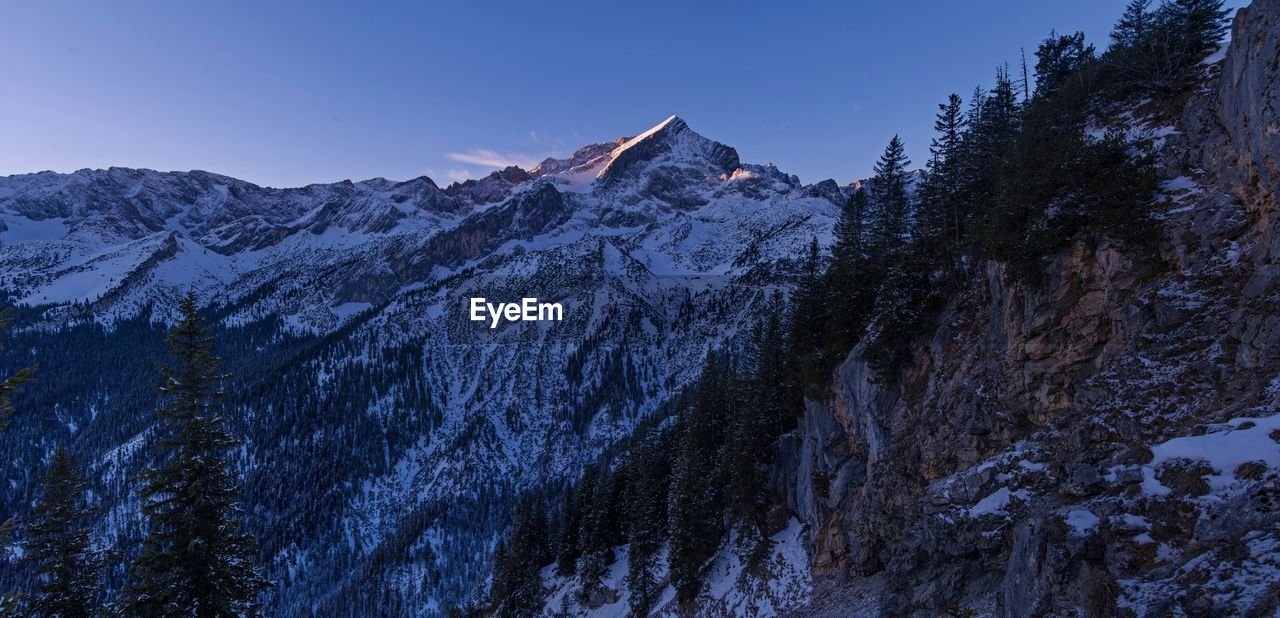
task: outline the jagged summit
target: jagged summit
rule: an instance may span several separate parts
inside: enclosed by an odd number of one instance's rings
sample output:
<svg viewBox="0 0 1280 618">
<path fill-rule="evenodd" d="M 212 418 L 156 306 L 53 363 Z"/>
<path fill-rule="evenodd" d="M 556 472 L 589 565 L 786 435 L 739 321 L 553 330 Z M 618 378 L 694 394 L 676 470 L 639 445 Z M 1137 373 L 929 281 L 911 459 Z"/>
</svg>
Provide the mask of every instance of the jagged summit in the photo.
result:
<svg viewBox="0 0 1280 618">
<path fill-rule="evenodd" d="M 602 185 L 607 186 L 641 175 L 651 168 L 667 166 L 718 177 L 723 174 L 732 174 L 741 164 L 735 149 L 705 137 L 692 130 L 682 118 L 673 115 L 652 128 L 622 143 L 610 153 L 610 162 L 597 175 Z"/>
</svg>

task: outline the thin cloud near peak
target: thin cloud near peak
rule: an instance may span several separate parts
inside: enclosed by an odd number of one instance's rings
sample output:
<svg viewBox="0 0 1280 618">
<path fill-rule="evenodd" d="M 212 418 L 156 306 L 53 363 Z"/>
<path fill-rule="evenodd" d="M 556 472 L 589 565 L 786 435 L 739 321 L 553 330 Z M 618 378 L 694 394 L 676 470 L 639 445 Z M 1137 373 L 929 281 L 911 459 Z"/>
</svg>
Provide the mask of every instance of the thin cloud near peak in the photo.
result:
<svg viewBox="0 0 1280 618">
<path fill-rule="evenodd" d="M 518 166 L 524 169 L 530 169 L 544 158 L 533 155 L 514 153 L 499 153 L 495 151 L 484 149 L 473 149 L 466 152 L 446 154 L 446 158 L 455 161 L 475 165 L 496 168 L 504 168 L 510 166 Z"/>
</svg>

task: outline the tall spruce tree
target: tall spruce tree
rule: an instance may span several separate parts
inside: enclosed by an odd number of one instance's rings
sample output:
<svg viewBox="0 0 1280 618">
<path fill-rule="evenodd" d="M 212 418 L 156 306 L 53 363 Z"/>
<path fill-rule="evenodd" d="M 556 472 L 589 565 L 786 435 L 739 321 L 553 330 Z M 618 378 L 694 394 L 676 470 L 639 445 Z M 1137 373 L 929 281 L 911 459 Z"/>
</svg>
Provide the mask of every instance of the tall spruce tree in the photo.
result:
<svg viewBox="0 0 1280 618">
<path fill-rule="evenodd" d="M 913 217 L 912 197 L 907 190 L 907 168 L 909 164 L 902 141 L 896 135 L 888 145 L 876 166 L 872 186 L 876 209 L 871 225 L 872 266 L 880 272 L 870 331 L 871 340 L 867 348 L 868 359 L 879 381 L 892 382 L 896 377 L 896 370 L 903 362 L 907 345 L 916 332 L 920 315 L 920 305 L 927 290 L 929 265 L 926 240 L 919 233 L 917 218 Z"/>
<path fill-rule="evenodd" d="M 778 350 L 781 346 L 781 326 L 775 311 L 766 311 L 764 319 L 756 325 L 741 371 L 746 377 L 738 382 L 741 395 L 734 393 L 729 395 L 742 397 L 735 414 L 729 418 L 721 460 L 726 486 L 726 498 L 731 524 L 737 531 L 740 539 L 757 544 L 766 539 L 763 467 L 770 462 L 770 446 L 778 431 L 775 422 L 777 413 L 772 409 L 767 385 L 762 381 L 773 379 Z"/>
<path fill-rule="evenodd" d="M 1173 0 L 1167 5 L 1179 31 L 1183 53 L 1186 57 L 1186 64 L 1193 65 L 1218 46 L 1226 32 L 1228 10 L 1224 8 L 1224 0 Z"/>
<path fill-rule="evenodd" d="M 616 479 L 606 471 L 598 475 L 581 521 L 580 538 L 583 546 L 581 556 L 578 561 L 577 574 L 579 587 L 578 596 L 585 603 L 599 590 L 614 558 L 612 547 L 616 539 L 615 512 L 616 506 L 613 502 L 613 490 Z"/>
<path fill-rule="evenodd" d="M 29 611 L 36 616 L 59 617 L 67 618 L 99 615 L 102 611 L 101 598 L 102 584 L 100 580 L 102 555 L 91 547 L 89 522 L 91 514 L 85 504 L 85 481 L 77 471 L 72 456 L 60 446 L 55 450 L 45 476 L 39 501 L 35 507 L 32 524 L 28 526 L 23 559 L 33 565 L 39 586 L 29 602 Z"/>
<path fill-rule="evenodd" d="M 1152 0 L 1130 0 L 1126 6 L 1125 10 L 1113 29 L 1110 36 L 1114 46 L 1121 47 L 1132 47 L 1149 34 L 1153 17 L 1150 7 Z"/>
<path fill-rule="evenodd" d="M 867 249 L 871 262 L 871 267 L 880 272 L 885 272 L 888 264 L 905 251 L 910 237 L 910 208 L 908 188 L 908 169 L 910 162 L 905 153 L 905 147 L 899 136 L 895 135 L 890 141 L 879 159 L 873 168 L 874 176 L 871 181 L 872 210 L 867 222 Z"/>
<path fill-rule="evenodd" d="M 1197 83 L 1202 69 L 1200 63 L 1221 41 L 1226 32 L 1228 11 L 1221 0 L 1171 0 L 1150 11 L 1145 3 L 1131 2 L 1111 34 L 1116 44 L 1105 56 L 1106 64 L 1118 78 L 1116 88 L 1122 94 L 1142 93 L 1147 95 L 1166 96 L 1176 94 Z"/>
<path fill-rule="evenodd" d="M 835 227 L 831 261 L 826 272 L 826 292 L 824 296 L 826 322 L 825 349 L 824 356 L 831 361 L 825 365 L 834 364 L 856 344 L 869 314 L 878 282 L 868 267 L 864 239 L 864 224 L 869 202 L 866 190 L 860 185 L 851 195 L 842 209 Z"/>
<path fill-rule="evenodd" d="M 520 501 L 511 533 L 505 543 L 500 544 L 497 553 L 491 596 L 496 616 L 532 616 L 541 608 L 543 595 L 541 583 L 540 570 L 550 559 L 548 544 L 545 508 L 541 500 L 533 497 L 528 497 Z"/>
<path fill-rule="evenodd" d="M 792 294 L 788 325 L 790 349 L 789 353 L 795 373 L 795 382 L 806 388 L 821 382 L 821 369 L 824 365 L 821 346 L 826 320 L 825 303 L 826 291 L 819 244 L 815 236 L 810 243 Z"/>
<path fill-rule="evenodd" d="M 629 594 L 629 606 L 633 615 L 646 616 L 660 594 L 657 555 L 665 536 L 668 472 L 662 452 L 665 448 L 657 436 L 651 432 L 642 436 L 631 451 L 626 470 L 628 481 L 627 513 L 628 569 L 625 581 Z"/>
<path fill-rule="evenodd" d="M 556 522 L 556 530 L 552 543 L 552 550 L 556 566 L 556 573 L 561 576 L 573 576 L 576 572 L 576 565 L 581 553 L 580 538 L 582 511 L 584 507 L 581 486 L 590 481 L 591 468 L 577 486 L 566 486 L 562 499 L 561 513 Z"/>
<path fill-rule="evenodd" d="M 930 145 L 931 159 L 921 204 L 920 235 L 931 257 L 954 272 L 959 271 L 959 257 L 962 249 L 961 244 L 971 213 L 971 205 L 967 203 L 965 190 L 963 141 L 966 122 L 962 99 L 953 93 L 939 107 L 934 126 L 936 134 Z"/>
<path fill-rule="evenodd" d="M 694 600 L 702 582 L 702 568 L 718 547 L 724 531 L 722 527 L 723 497 L 716 458 L 723 436 L 723 421 L 727 416 L 727 395 L 733 387 L 726 374 L 729 364 L 723 354 L 708 352 L 701 377 L 695 391 L 693 404 L 685 409 L 680 419 L 680 438 L 672 473 L 668 512 L 670 543 L 670 574 L 680 602 L 688 602 Z"/>
<path fill-rule="evenodd" d="M 1016 196 L 1001 192 L 1001 180 L 1013 163 L 1012 150 L 1022 127 L 1022 107 L 1016 97 L 1006 68 L 997 68 L 995 87 L 979 103 L 981 110 L 970 123 L 967 139 L 969 143 L 968 157 L 972 157 L 976 173 L 969 181 L 974 203 L 982 208 L 980 218 L 973 227 L 975 242 L 985 257 L 1006 259 L 1016 252 L 1011 239 L 1020 237 L 1022 220 L 1017 217 L 1021 205 Z"/>
<path fill-rule="evenodd" d="M 876 383 L 895 383 L 901 369 L 911 360 L 910 345 L 912 338 L 922 330 L 924 317 L 924 306 L 929 299 L 930 283 L 927 270 L 921 266 L 926 262 L 917 247 L 913 247 L 890 266 L 876 299 L 875 319 L 870 329 L 866 355 L 869 366 L 873 369 Z"/>
<path fill-rule="evenodd" d="M 167 336 L 171 363 L 159 365 L 164 381 L 159 391 L 163 401 L 156 414 L 161 422 L 156 446 L 161 463 L 143 473 L 142 510 L 147 519 L 147 537 L 133 566 L 124 606 L 125 613 L 141 616 L 182 616 L 211 617 L 234 616 L 257 612 L 259 596 L 269 585 L 254 566 L 256 544 L 252 536 L 240 530 L 237 481 L 226 453 L 239 444 L 228 433 L 217 406 L 224 377 L 212 352 L 213 340 L 198 313 L 196 296 L 189 292 L 179 303 L 180 319 Z"/>
</svg>

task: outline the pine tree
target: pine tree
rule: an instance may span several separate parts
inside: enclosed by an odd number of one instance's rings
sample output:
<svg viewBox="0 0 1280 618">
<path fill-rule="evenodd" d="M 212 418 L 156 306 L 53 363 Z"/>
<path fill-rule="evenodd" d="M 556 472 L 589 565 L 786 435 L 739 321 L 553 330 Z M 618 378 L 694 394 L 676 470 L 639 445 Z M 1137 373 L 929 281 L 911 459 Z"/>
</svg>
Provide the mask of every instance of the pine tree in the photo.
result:
<svg viewBox="0 0 1280 618">
<path fill-rule="evenodd" d="M 791 309 L 788 319 L 789 340 L 791 348 L 789 355 L 796 373 L 796 382 L 807 387 L 821 382 L 821 369 L 824 365 L 822 354 L 822 341 L 826 320 L 824 299 L 826 295 L 824 276 L 819 245 L 815 236 L 811 240 L 792 294 Z"/>
<path fill-rule="evenodd" d="M 1028 69 L 1025 52 L 1025 48 L 1020 48 L 1021 72 L 1022 72 L 1020 84 L 1023 96 L 1023 103 L 1027 102 L 1031 98 L 1030 85 L 1030 81 Z"/>
<path fill-rule="evenodd" d="M 866 355 L 878 383 L 895 383 L 900 371 L 910 360 L 910 345 L 913 338 L 923 329 L 924 307 L 929 295 L 929 281 L 927 271 L 919 266 L 924 259 L 915 254 L 910 254 L 891 265 L 877 296 L 875 320 L 870 332 Z"/>
<path fill-rule="evenodd" d="M 870 257 L 872 267 L 884 273 L 887 265 L 904 252 L 909 241 L 910 211 L 907 166 L 911 164 L 905 153 L 905 147 L 899 136 L 895 135 L 873 168 L 874 176 L 871 183 L 872 212 L 867 221 L 867 251 Z"/>
<path fill-rule="evenodd" d="M 616 531 L 611 520 L 615 506 L 612 502 L 612 487 L 614 480 L 607 474 L 600 474 L 592 489 L 589 502 L 582 519 L 582 528 L 580 535 L 583 545 L 582 554 L 578 562 L 577 573 L 579 588 L 579 598 L 585 603 L 600 587 L 614 557 L 612 549 Z"/>
<path fill-rule="evenodd" d="M 923 238 L 917 228 L 920 222 L 912 217 L 913 210 L 911 196 L 906 190 L 908 161 L 901 141 L 896 135 L 890 142 L 876 166 L 872 186 L 876 208 L 871 224 L 872 264 L 880 273 L 866 355 L 879 380 L 891 382 L 896 378 L 896 371 L 903 362 L 907 345 L 918 329 L 921 303 L 927 290 L 928 274 L 932 271 L 926 250 L 928 239 Z M 1006 83 L 1008 95 L 1012 96 L 1011 84 Z M 940 159 L 935 155 L 935 166 L 940 165 Z"/>
<path fill-rule="evenodd" d="M 1187 64 L 1197 63 L 1206 55 L 1215 49 L 1226 33 L 1228 10 L 1224 8 L 1224 0 L 1172 0 L 1167 6 L 1180 31 L 1182 43 L 1182 51 L 1185 55 Z"/>
<path fill-rule="evenodd" d="M 631 613 L 638 616 L 647 615 L 659 595 L 657 567 L 657 555 L 663 541 L 666 521 L 667 470 L 661 453 L 665 450 L 657 437 L 650 433 L 643 436 L 632 450 L 626 469 L 629 489 L 627 508 L 628 571 L 625 582 L 628 590 Z"/>
<path fill-rule="evenodd" d="M 832 248 L 832 260 L 827 269 L 825 298 L 826 333 L 824 337 L 824 357 L 830 360 L 822 369 L 839 361 L 857 342 L 870 311 L 875 289 L 878 285 L 868 267 L 864 246 L 864 221 L 868 208 L 867 192 L 860 185 L 851 195 L 842 210 L 834 231 L 835 238 Z M 777 364 L 775 359 L 769 364 Z"/>
<path fill-rule="evenodd" d="M 757 350 L 753 365 L 756 369 L 751 398 L 753 404 L 759 407 L 772 435 L 779 436 L 795 427 L 797 420 L 795 410 L 802 398 L 793 381 L 789 379 L 789 368 L 780 359 L 786 359 L 785 352 L 788 344 L 781 320 L 785 304 L 780 291 L 775 292 L 766 309 L 767 313 L 763 344 Z"/>
<path fill-rule="evenodd" d="M 1150 8 L 1151 0 L 1130 0 L 1124 12 L 1110 34 L 1113 45 L 1119 47 L 1132 47 L 1149 34 L 1153 17 Z"/>
<path fill-rule="evenodd" d="M 1137 93 L 1160 96 L 1174 95 L 1197 83 L 1201 72 L 1200 61 L 1216 48 L 1226 33 L 1228 10 L 1224 9 L 1222 0 L 1171 0 L 1148 12 L 1146 3 L 1134 0 L 1116 25 L 1112 37 L 1117 44 L 1103 58 L 1116 77 L 1116 90 L 1121 94 Z"/>
<path fill-rule="evenodd" d="M 550 560 L 549 556 L 545 508 L 540 499 L 529 497 L 522 500 L 517 508 L 516 518 L 509 539 L 500 545 L 496 554 L 496 563 L 491 595 L 497 616 L 532 616 L 542 607 L 543 593 L 540 570 Z"/>
<path fill-rule="evenodd" d="M 987 136 L 996 147 L 991 154 L 998 156 L 1007 155 L 998 148 L 1010 144 L 1016 136 L 1021 126 L 1020 119 L 1022 108 L 1015 94 L 1013 85 L 1008 73 L 1008 66 L 997 68 L 995 86 L 982 101 L 984 108 L 982 114 L 983 124 L 979 129 L 987 133 Z"/>
<path fill-rule="evenodd" d="M 101 554 L 93 550 L 90 542 L 89 511 L 84 502 L 84 480 L 77 471 L 71 455 L 60 446 L 54 453 L 45 476 L 40 499 L 34 511 L 34 522 L 27 529 L 24 560 L 32 564 L 40 585 L 30 602 L 29 609 L 35 616 L 66 617 L 98 615 L 102 610 L 100 595 L 103 586 L 99 580 L 102 563 Z"/>
<path fill-rule="evenodd" d="M 567 486 L 562 499 L 561 513 L 556 524 L 557 531 L 553 544 L 554 557 L 556 565 L 556 573 L 561 576 L 573 576 L 576 572 L 576 567 L 580 552 L 579 536 L 581 525 L 582 503 L 578 486 Z M 590 471 L 584 477 L 584 483 Z"/>
<path fill-rule="evenodd" d="M 778 362 L 783 347 L 782 330 L 777 308 L 771 308 L 765 310 L 765 316 L 756 326 L 740 371 L 745 378 L 736 381 L 738 394 L 728 394 L 741 400 L 736 406 L 737 412 L 729 420 L 722 458 L 730 523 L 738 533 L 738 537 L 754 550 L 767 540 L 767 531 L 765 519 L 767 503 L 765 471 L 771 461 L 773 441 L 784 432 L 785 401 L 789 394 L 780 393 L 782 371 Z M 781 300 L 775 299 L 772 307 L 777 307 Z"/>
<path fill-rule="evenodd" d="M 1036 82 L 1036 97 L 1050 97 L 1064 86 L 1069 78 L 1075 75 L 1084 64 L 1094 58 L 1095 52 L 1094 47 L 1085 43 L 1084 32 L 1078 32 L 1068 35 L 1058 35 L 1052 30 L 1049 37 L 1041 43 L 1036 52 L 1037 62 L 1035 66 Z"/>
<path fill-rule="evenodd" d="M 706 362 L 695 392 L 693 405 L 685 409 L 680 419 L 681 432 L 675 461 L 673 465 L 668 512 L 668 522 L 670 538 L 670 573 L 679 599 L 683 602 L 693 601 L 701 585 L 702 567 L 719 545 L 722 535 L 722 503 L 721 484 L 715 473 L 718 468 L 716 458 L 722 439 L 722 430 L 727 404 L 726 395 L 731 386 L 725 375 L 729 364 L 723 356 L 708 351 Z"/>
<path fill-rule="evenodd" d="M 972 203 L 980 209 L 975 223 L 972 227 L 973 244 L 979 247 L 983 256 L 996 259 L 1006 259 L 1012 254 L 1011 239 L 1020 237 L 1021 232 L 1017 215 L 1022 203 L 1000 191 L 1001 181 L 1012 164 L 1012 150 L 1021 130 L 1022 107 L 1017 100 L 1006 69 L 997 69 L 995 87 L 978 103 L 980 110 L 970 122 L 966 138 L 970 169 L 974 172 L 966 180 Z"/>
<path fill-rule="evenodd" d="M 162 423 L 157 446 L 162 464 L 143 472 L 142 509 L 147 519 L 147 536 L 132 569 L 133 580 L 126 590 L 125 612 L 141 616 L 233 616 L 256 612 L 258 597 L 269 585 L 252 564 L 257 550 L 253 537 L 239 529 L 238 485 L 226 453 L 239 444 L 228 435 L 223 417 L 216 411 L 216 402 L 222 395 L 218 359 L 212 355 L 213 340 L 197 312 L 197 298 L 190 292 L 179 303 L 180 318 L 167 337 L 171 362 L 159 367 L 165 383 L 159 389 L 164 402 L 156 413 Z"/>
<path fill-rule="evenodd" d="M 971 208 L 965 197 L 965 179 L 963 142 L 966 118 L 962 109 L 963 102 L 957 94 L 951 94 L 946 103 L 940 104 L 934 127 L 937 134 L 930 145 L 931 159 L 921 202 L 919 227 L 921 239 L 930 258 L 958 273 L 962 241 L 971 215 Z"/>
</svg>

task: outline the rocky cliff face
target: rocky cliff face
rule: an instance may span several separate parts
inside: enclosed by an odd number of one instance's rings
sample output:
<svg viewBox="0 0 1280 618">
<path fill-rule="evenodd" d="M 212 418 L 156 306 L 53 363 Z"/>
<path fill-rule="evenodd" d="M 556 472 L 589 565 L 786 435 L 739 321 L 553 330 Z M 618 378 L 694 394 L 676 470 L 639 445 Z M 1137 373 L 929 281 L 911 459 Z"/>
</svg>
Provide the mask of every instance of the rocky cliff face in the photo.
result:
<svg viewBox="0 0 1280 618">
<path fill-rule="evenodd" d="M 1080 241 L 1055 259 L 1038 286 L 1018 286 L 994 263 L 972 272 L 970 288 L 947 304 L 935 331 L 915 345 L 913 363 L 893 385 L 875 380 L 857 348 L 837 370 L 828 396 L 807 402 L 801 429 L 783 443 L 776 489 L 809 527 L 819 592 L 809 612 L 920 614 L 970 610 L 982 615 L 1272 615 L 1280 598 L 1280 421 L 1280 242 L 1274 208 L 1280 180 L 1280 1 L 1260 0 L 1236 16 L 1229 54 L 1187 104 L 1178 125 L 1158 132 L 1166 181 L 1158 212 L 1158 251 Z"/>
</svg>

